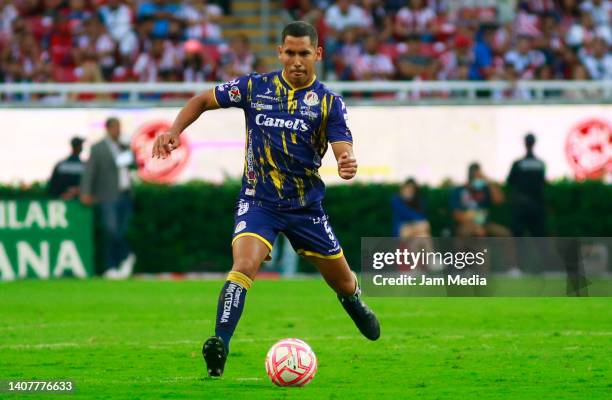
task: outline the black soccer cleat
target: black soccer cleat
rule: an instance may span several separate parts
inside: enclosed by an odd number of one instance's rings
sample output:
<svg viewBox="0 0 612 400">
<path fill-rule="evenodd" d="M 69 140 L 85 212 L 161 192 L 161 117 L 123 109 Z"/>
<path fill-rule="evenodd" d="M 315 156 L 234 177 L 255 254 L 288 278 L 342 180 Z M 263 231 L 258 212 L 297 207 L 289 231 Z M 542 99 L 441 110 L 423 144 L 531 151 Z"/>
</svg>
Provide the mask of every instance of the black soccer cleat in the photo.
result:
<svg viewBox="0 0 612 400">
<path fill-rule="evenodd" d="M 380 337 L 380 324 L 374 312 L 361 300 L 359 292 L 350 296 L 345 296 L 338 294 L 338 298 L 343 307 L 354 322 L 362 334 L 368 339 L 374 341 Z"/>
<path fill-rule="evenodd" d="M 203 343 L 202 353 L 205 361 L 208 374 L 211 377 L 221 377 L 224 371 L 224 367 L 227 359 L 227 353 L 224 342 L 220 337 L 212 336 Z"/>
</svg>

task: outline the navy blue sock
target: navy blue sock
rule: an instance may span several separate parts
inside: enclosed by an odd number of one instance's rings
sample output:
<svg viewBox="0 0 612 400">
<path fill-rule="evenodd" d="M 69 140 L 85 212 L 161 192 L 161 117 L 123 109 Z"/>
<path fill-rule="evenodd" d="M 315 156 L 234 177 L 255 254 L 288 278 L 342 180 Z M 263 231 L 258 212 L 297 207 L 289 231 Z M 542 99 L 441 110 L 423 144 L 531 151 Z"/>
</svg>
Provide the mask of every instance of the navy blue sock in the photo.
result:
<svg viewBox="0 0 612 400">
<path fill-rule="evenodd" d="M 229 353 L 229 346 L 230 342 L 242 313 L 244 307 L 247 290 L 251 287 L 252 280 L 245 275 L 237 271 L 233 271 L 228 274 L 228 279 L 225 283 L 221 291 L 218 302 L 215 331 L 215 336 L 221 337 L 225 344 L 227 352 Z"/>
</svg>

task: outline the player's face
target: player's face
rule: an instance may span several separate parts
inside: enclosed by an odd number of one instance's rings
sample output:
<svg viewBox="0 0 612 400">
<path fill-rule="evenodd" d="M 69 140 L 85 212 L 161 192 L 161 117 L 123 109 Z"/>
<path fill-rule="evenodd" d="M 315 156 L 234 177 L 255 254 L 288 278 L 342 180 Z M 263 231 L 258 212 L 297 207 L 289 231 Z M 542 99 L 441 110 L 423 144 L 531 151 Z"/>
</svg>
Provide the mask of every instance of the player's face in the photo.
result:
<svg viewBox="0 0 612 400">
<path fill-rule="evenodd" d="M 313 46 L 308 36 L 300 37 L 287 36 L 283 44 L 278 47 L 279 55 L 279 60 L 283 63 L 285 75 L 293 86 L 302 86 L 311 81 L 315 73 L 315 65 L 317 61 L 321 59 L 322 53 L 322 48 Z"/>
</svg>

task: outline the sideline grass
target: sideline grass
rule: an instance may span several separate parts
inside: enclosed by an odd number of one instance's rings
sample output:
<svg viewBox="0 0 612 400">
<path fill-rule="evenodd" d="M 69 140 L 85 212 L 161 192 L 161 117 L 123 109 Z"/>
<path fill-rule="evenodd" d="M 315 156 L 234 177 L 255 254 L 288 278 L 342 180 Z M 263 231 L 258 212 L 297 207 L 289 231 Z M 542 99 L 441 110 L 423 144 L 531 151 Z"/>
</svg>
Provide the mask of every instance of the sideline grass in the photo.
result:
<svg viewBox="0 0 612 400">
<path fill-rule="evenodd" d="M 220 281 L 127 281 L 123 282 L 62 280 L 58 281 L 28 281 L 0 284 L 0 380 L 75 380 L 76 391 L 64 398 L 135 399 L 419 399 L 610 399 L 612 391 L 612 299 L 606 298 L 375 298 L 366 299 L 382 320 L 382 338 L 373 344 L 362 338 L 322 280 L 298 281 L 257 281 L 248 294 L 245 312 L 232 343 L 232 352 L 222 380 L 205 378 L 200 349 L 203 340 L 212 333 Z M 308 342 L 317 354 L 320 368 L 314 380 L 305 388 L 276 388 L 265 375 L 264 358 L 269 345 L 283 337 L 298 337 Z M 1 398 L 49 398 L 50 394 L 29 395 L 0 393 Z"/>
</svg>

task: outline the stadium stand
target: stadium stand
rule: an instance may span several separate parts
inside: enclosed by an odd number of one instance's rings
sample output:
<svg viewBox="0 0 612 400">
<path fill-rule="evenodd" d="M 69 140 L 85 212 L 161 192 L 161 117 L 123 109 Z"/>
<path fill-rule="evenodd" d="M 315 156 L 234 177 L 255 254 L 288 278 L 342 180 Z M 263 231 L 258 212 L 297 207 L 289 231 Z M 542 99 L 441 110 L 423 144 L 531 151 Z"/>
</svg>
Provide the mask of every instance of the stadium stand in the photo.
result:
<svg viewBox="0 0 612 400">
<path fill-rule="evenodd" d="M 566 80 L 579 79 L 612 80 L 611 27 L 612 2 L 608 0 L 530 0 L 526 1 L 444 0 L 286 0 L 282 3 L 254 0 L 235 0 L 231 3 L 215 4 L 205 0 L 174 1 L 170 0 L 0 0 L 0 81 L 7 83 L 30 82 L 206 82 L 225 80 L 257 70 L 264 71 L 275 66 L 275 43 L 281 23 L 294 19 L 308 20 L 317 26 L 326 52 L 323 78 L 329 80 Z"/>
</svg>

